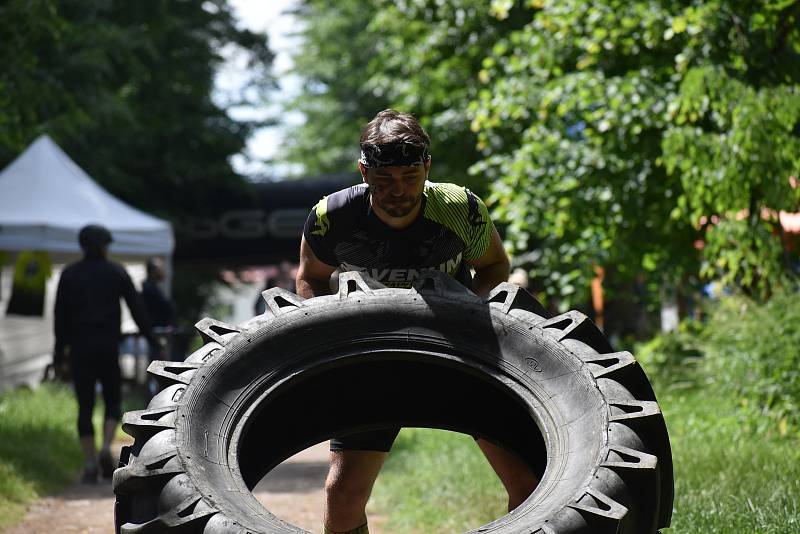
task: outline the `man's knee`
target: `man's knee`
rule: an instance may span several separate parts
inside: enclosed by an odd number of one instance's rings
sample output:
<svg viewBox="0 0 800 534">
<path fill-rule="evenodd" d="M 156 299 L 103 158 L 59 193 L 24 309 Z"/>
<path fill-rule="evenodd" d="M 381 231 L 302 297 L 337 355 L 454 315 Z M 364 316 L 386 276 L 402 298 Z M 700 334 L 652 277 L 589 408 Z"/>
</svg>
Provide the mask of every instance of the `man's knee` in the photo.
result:
<svg viewBox="0 0 800 534">
<path fill-rule="evenodd" d="M 121 402 L 109 403 L 105 405 L 104 419 L 107 421 L 112 420 L 118 422 L 121 418 Z"/>
<path fill-rule="evenodd" d="M 363 508 L 368 500 L 372 490 L 373 480 L 352 473 L 346 474 L 331 470 L 325 484 L 325 490 L 327 498 L 329 504 L 337 508 L 344 506 L 348 508 Z"/>
<path fill-rule="evenodd" d="M 78 433 L 80 437 L 90 436 L 94 435 L 94 431 L 92 417 L 92 412 L 85 407 L 80 407 L 77 422 Z"/>
<path fill-rule="evenodd" d="M 367 523 L 364 524 L 354 529 L 344 532 L 339 532 L 331 530 L 324 526 L 323 534 L 369 534 L 369 531 Z"/>
<path fill-rule="evenodd" d="M 326 498 L 325 527 L 332 532 L 349 532 L 362 527 L 366 521 L 365 508 L 374 484 L 387 453 L 378 451 L 331 451 L 331 464 L 325 486 Z"/>
</svg>

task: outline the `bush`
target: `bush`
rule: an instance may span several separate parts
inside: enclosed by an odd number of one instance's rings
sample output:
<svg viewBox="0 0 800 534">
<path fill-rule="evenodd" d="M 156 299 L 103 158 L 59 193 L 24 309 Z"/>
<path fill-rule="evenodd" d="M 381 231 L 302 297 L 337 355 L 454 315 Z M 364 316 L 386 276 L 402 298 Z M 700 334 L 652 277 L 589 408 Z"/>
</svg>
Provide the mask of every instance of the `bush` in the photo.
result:
<svg viewBox="0 0 800 534">
<path fill-rule="evenodd" d="M 680 325 L 678 330 L 660 334 L 648 341 L 636 344 L 634 349 L 634 353 L 656 389 L 695 386 L 701 375 L 699 365 L 702 361 L 702 354 L 698 346 L 703 326 L 696 320 L 685 320 Z"/>
<path fill-rule="evenodd" d="M 766 304 L 759 304 L 744 297 L 728 297 L 721 300 L 712 312 L 702 342 L 710 375 L 721 388 L 737 396 L 742 407 L 749 416 L 747 421 L 761 429 L 776 428 L 783 435 L 800 425 L 800 295 L 792 293 L 774 295 Z"/>
</svg>

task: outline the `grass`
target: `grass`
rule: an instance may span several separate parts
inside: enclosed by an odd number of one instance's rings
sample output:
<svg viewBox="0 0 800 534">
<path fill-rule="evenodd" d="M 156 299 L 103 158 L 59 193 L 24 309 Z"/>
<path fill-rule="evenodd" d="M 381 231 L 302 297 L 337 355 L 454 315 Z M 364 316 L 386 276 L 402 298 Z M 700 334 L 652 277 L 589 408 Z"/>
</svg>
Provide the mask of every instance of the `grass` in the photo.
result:
<svg viewBox="0 0 800 534">
<path fill-rule="evenodd" d="M 505 513 L 507 498 L 501 484 L 481 453 L 471 436 L 444 431 L 425 429 L 403 429 L 397 440 L 377 482 L 370 505 L 388 517 L 387 527 L 392 531 L 452 532 L 469 530 Z"/>
<path fill-rule="evenodd" d="M 779 433 L 756 435 L 749 433 L 735 410 L 735 401 L 702 389 L 661 392 L 660 399 L 670 432 L 673 455 L 676 494 L 672 526 L 663 534 L 728 534 L 732 533 L 765 534 L 786 534 L 800 531 L 800 440 L 798 436 L 780 437 Z M 387 527 L 398 532 L 455 532 L 469 530 L 504 514 L 505 493 L 470 437 L 439 431 L 412 429 L 403 431 L 376 484 L 371 509 L 387 518 Z"/>
<path fill-rule="evenodd" d="M 800 531 L 800 436 L 781 436 L 776 428 L 772 433 L 754 434 L 737 413 L 735 400 L 702 388 L 687 390 L 663 390 L 659 396 L 670 432 L 674 460 L 676 496 L 672 527 L 663 534 L 786 534 Z M 504 514 L 506 494 L 470 436 L 435 430 L 405 429 L 400 435 L 376 485 L 370 510 L 387 517 L 386 527 L 397 532 L 458 532 L 472 529 Z M 73 481 L 83 462 L 76 438 L 75 420 L 77 408 L 71 388 L 45 384 L 35 391 L 19 390 L 0 397 L 0 529 L 20 520 L 32 499 L 54 492 Z M 130 397 L 123 410 L 137 409 L 144 400 Z M 98 429 L 103 408 L 99 401 L 95 411 L 95 424 Z"/>
<path fill-rule="evenodd" d="M 673 527 L 667 532 L 685 534 L 726 534 L 730 533 L 785 534 L 800 531 L 800 440 L 798 436 L 780 437 L 777 430 L 772 434 L 753 434 L 743 429 L 748 427 L 737 413 L 733 399 L 719 397 L 701 390 L 667 396 L 662 403 L 670 432 L 675 464 L 675 484 L 676 496 Z"/>
<path fill-rule="evenodd" d="M 45 383 L 34 390 L 19 389 L 0 396 L 0 530 L 22 520 L 30 502 L 42 496 L 54 493 L 75 481 L 83 465 L 83 457 L 78 443 L 76 423 L 77 417 L 77 404 L 71 386 Z M 122 412 L 142 408 L 145 403 L 141 393 L 129 392 L 124 398 Z M 100 443 L 103 413 L 103 404 L 98 396 L 93 419 L 98 447 Z"/>
<path fill-rule="evenodd" d="M 0 397 L 0 491 L 0 529 L 21 519 L 29 502 L 38 497 L 55 491 L 72 481 L 82 462 L 75 424 L 77 413 L 77 404 L 70 388 L 51 385 L 44 385 L 33 391 L 25 389 L 16 390 Z"/>
</svg>

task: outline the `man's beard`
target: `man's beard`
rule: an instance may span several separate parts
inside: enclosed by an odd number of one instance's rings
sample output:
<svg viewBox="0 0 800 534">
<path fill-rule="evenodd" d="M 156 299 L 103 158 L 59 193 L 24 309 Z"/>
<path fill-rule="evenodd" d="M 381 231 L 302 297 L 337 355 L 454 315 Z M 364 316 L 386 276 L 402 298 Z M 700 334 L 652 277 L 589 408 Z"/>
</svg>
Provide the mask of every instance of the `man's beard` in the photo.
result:
<svg viewBox="0 0 800 534">
<path fill-rule="evenodd" d="M 373 196 L 373 199 L 382 210 L 393 217 L 403 217 L 409 215 L 421 201 L 421 194 L 420 197 L 415 198 L 410 196 L 401 197 L 400 199 L 392 199 L 391 203 L 384 199 L 379 199 Z"/>
</svg>

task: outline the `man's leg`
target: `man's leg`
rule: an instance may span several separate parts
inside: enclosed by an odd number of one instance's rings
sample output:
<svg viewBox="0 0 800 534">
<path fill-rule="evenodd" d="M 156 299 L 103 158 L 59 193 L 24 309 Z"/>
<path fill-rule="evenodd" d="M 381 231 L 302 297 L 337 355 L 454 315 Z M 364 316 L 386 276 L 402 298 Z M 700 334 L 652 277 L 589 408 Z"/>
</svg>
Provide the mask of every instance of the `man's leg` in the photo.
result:
<svg viewBox="0 0 800 534">
<path fill-rule="evenodd" d="M 85 467 L 87 471 L 91 471 L 92 469 L 96 469 L 96 461 L 97 453 L 94 434 L 87 434 L 83 435 L 80 435 L 79 438 L 85 461 Z"/>
<path fill-rule="evenodd" d="M 337 533 L 348 533 L 366 525 L 367 521 L 365 508 L 378 474 L 388 453 L 376 451 L 344 450 L 331 450 L 330 455 L 330 467 L 325 486 L 326 498 L 324 521 L 326 532 Z"/>
<path fill-rule="evenodd" d="M 537 476 L 530 467 L 517 456 L 505 449 L 483 439 L 476 439 L 477 444 L 500 479 L 508 494 L 508 512 L 515 510 L 535 489 L 540 481 Z"/>
<path fill-rule="evenodd" d="M 115 437 L 117 427 L 119 423 L 119 419 L 111 419 L 105 418 L 103 427 L 104 429 L 103 436 L 103 440 L 101 450 L 106 451 L 110 451 L 110 448 Z"/>
<path fill-rule="evenodd" d="M 96 482 L 97 474 L 97 454 L 92 420 L 95 398 L 95 375 L 90 366 L 85 364 L 77 354 L 73 354 L 71 367 L 74 389 L 78 404 L 78 419 L 77 423 L 79 439 L 85 462 L 83 482 Z"/>
<path fill-rule="evenodd" d="M 110 448 L 116 432 L 116 428 L 121 416 L 121 371 L 119 365 L 118 349 L 116 345 L 109 345 L 103 352 L 102 368 L 99 374 L 105 408 L 105 414 L 103 428 L 103 439 L 101 448 L 98 458 L 102 477 L 108 479 L 112 478 L 115 467 Z"/>
</svg>

